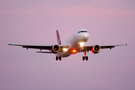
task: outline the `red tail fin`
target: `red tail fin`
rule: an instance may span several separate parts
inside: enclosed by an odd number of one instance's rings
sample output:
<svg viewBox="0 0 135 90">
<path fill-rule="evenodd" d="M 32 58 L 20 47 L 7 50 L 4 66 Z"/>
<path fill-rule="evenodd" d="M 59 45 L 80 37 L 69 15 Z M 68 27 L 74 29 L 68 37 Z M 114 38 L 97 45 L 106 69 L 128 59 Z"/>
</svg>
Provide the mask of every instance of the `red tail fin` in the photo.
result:
<svg viewBox="0 0 135 90">
<path fill-rule="evenodd" d="M 61 41 L 58 30 L 56 30 L 57 40 L 58 45 L 61 45 Z"/>
</svg>

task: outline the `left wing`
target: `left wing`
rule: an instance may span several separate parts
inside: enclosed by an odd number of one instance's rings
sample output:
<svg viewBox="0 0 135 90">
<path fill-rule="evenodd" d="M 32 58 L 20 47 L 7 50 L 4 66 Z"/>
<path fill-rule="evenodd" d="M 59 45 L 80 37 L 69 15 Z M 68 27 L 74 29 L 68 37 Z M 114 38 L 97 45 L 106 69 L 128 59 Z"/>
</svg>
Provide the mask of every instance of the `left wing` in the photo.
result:
<svg viewBox="0 0 135 90">
<path fill-rule="evenodd" d="M 127 46 L 127 44 L 123 44 L 119 45 L 111 45 L 99 46 L 101 50 L 102 49 L 111 49 L 116 47 L 117 46 Z M 94 46 L 84 46 L 83 49 L 83 51 L 91 51 Z"/>
</svg>

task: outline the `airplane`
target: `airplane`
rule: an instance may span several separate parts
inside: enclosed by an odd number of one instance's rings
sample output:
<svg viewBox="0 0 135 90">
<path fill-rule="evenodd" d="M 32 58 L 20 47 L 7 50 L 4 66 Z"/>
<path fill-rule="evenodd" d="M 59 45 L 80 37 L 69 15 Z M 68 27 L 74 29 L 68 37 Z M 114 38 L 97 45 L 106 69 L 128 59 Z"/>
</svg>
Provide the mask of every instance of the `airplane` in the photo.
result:
<svg viewBox="0 0 135 90">
<path fill-rule="evenodd" d="M 33 49 L 37 49 L 41 50 L 36 53 L 51 53 L 56 54 L 56 61 L 60 60 L 61 62 L 62 57 L 67 57 L 73 54 L 80 53 L 78 52 L 83 52 L 84 54 L 84 56 L 82 58 L 83 62 L 85 60 L 87 61 L 88 60 L 88 56 L 86 56 L 87 52 L 91 51 L 91 52 L 95 54 L 99 53 L 101 49 L 111 49 L 117 46 L 122 46 L 126 45 L 127 47 L 127 44 L 115 45 L 109 45 L 103 46 L 97 45 L 89 46 L 85 46 L 85 44 L 88 40 L 89 38 L 89 34 L 87 30 L 85 29 L 81 29 L 77 31 L 71 36 L 71 37 L 62 44 L 61 41 L 60 36 L 58 30 L 56 30 L 57 40 L 57 44 L 53 45 L 28 45 L 14 44 L 10 43 L 9 45 L 16 46 L 21 46 L 23 48 L 29 49 L 29 48 Z M 40 51 L 42 50 L 50 50 L 48 51 Z"/>
</svg>

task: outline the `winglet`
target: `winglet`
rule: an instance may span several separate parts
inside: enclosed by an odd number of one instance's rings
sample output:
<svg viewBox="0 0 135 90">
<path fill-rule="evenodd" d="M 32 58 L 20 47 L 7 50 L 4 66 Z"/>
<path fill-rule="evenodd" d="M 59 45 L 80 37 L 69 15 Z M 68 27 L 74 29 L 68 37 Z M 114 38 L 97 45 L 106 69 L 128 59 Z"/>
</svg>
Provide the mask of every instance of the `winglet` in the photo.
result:
<svg viewBox="0 0 135 90">
<path fill-rule="evenodd" d="M 8 43 L 8 46 L 13 45 L 12 43 Z"/>
<path fill-rule="evenodd" d="M 11 43 L 7 44 L 10 45 L 14 45 Z"/>
<path fill-rule="evenodd" d="M 58 30 L 56 30 L 57 40 L 58 45 L 61 45 L 61 41 Z"/>
</svg>

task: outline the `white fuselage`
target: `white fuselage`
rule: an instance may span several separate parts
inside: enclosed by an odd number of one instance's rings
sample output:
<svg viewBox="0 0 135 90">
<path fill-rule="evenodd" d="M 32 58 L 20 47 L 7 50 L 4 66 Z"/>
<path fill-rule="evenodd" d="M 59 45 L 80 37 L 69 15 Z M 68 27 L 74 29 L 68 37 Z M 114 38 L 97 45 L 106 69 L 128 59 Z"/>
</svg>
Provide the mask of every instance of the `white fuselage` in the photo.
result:
<svg viewBox="0 0 135 90">
<path fill-rule="evenodd" d="M 89 35 L 86 29 L 81 29 L 79 30 L 72 35 L 67 41 L 62 44 L 63 45 L 67 45 L 68 46 L 68 50 L 65 52 L 60 52 L 60 56 L 63 57 L 67 57 L 71 55 L 71 54 L 75 54 L 76 53 L 72 53 L 73 48 L 74 49 L 77 50 L 78 53 L 80 49 L 81 51 L 81 47 L 80 43 L 81 43 L 85 44 L 88 40 L 89 39 Z M 56 54 L 57 56 L 59 55 L 57 54 Z"/>
</svg>

